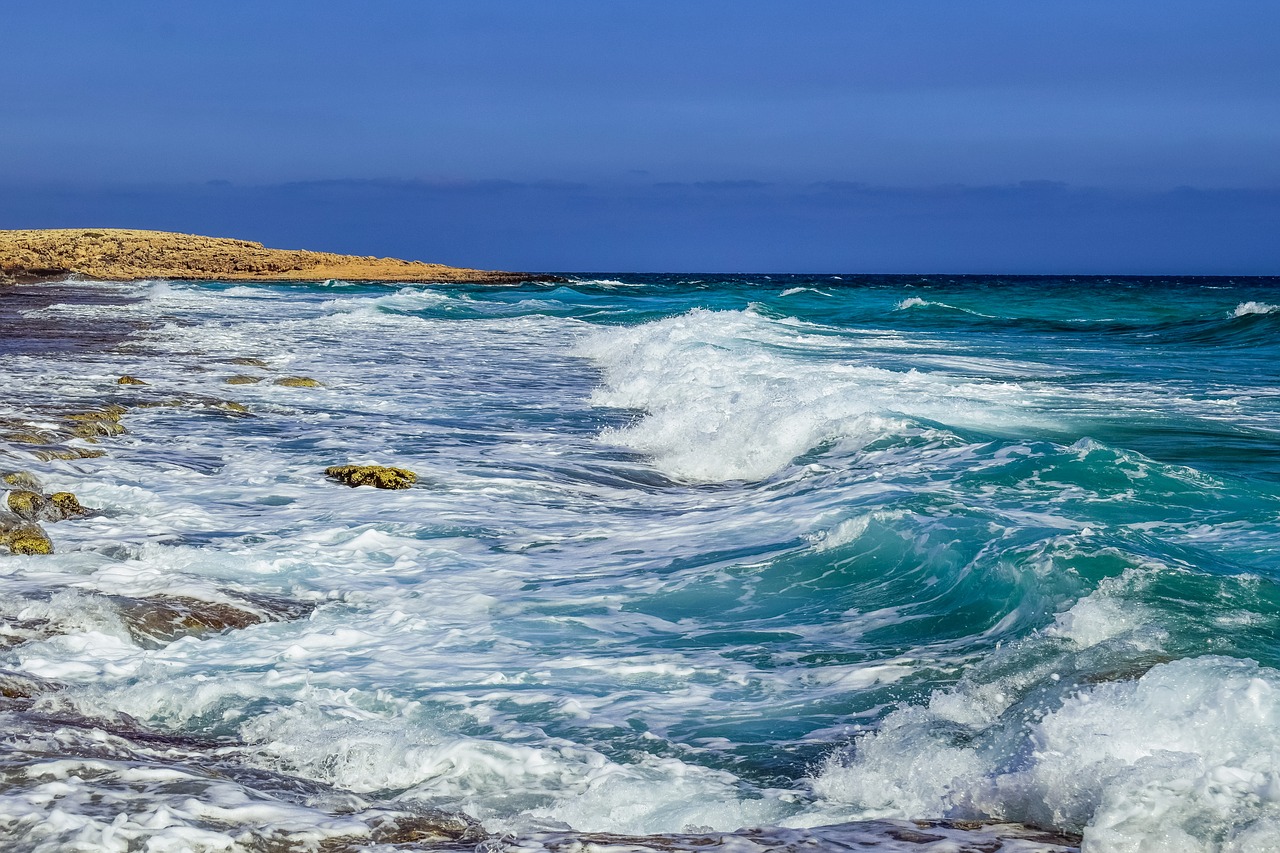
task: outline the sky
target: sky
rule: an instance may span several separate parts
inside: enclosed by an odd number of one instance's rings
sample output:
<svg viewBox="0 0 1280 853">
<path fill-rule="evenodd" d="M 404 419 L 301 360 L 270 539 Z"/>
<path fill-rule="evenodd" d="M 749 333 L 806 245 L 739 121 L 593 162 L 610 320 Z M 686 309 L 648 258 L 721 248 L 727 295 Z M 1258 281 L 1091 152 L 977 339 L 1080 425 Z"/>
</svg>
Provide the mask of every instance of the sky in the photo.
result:
<svg viewBox="0 0 1280 853">
<path fill-rule="evenodd" d="M 7 43 L 0 60 L 0 227 L 140 227 L 234 236 L 280 246 L 409 257 L 461 265 L 554 271 L 659 271 L 1280 274 L 1280 4 L 1273 0 L 1052 2 L 957 0 L 734 0 L 446 0 L 127 2 L 44 0 L 0 5 Z"/>
</svg>

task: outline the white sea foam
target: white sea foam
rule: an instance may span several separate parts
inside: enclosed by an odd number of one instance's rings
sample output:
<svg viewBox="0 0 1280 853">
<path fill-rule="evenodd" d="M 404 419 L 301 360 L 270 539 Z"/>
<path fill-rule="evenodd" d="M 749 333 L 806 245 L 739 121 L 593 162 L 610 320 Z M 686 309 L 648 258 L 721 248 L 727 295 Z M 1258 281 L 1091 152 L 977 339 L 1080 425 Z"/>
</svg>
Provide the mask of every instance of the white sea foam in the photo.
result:
<svg viewBox="0 0 1280 853">
<path fill-rule="evenodd" d="M 1014 407 L 1022 389 L 1011 383 L 973 383 L 939 373 L 888 370 L 819 356 L 839 355 L 847 342 L 795 321 L 768 319 L 754 311 L 698 311 L 632 328 L 597 333 L 580 348 L 604 369 L 605 384 L 592 398 L 597 405 L 642 410 L 647 414 L 631 427 L 606 431 L 602 438 L 652 456 L 659 467 L 670 476 L 691 481 L 757 480 L 774 474 L 798 456 L 826 442 L 840 441 L 846 453 L 875 438 L 908 430 L 911 418 L 931 418 L 955 425 L 981 426 L 1025 418 Z"/>
<path fill-rule="evenodd" d="M 994 315 L 987 314 L 965 308 L 952 305 L 944 302 L 927 300 L 920 297 L 909 297 L 902 300 L 895 306 L 895 310 L 906 310 L 914 308 L 931 307 L 948 309 L 986 318 L 994 318 Z"/>
<path fill-rule="evenodd" d="M 806 287 L 794 287 L 783 290 L 778 297 L 785 297 L 799 294 L 809 292 L 828 297 L 832 297 L 832 294 L 816 288 Z"/>
<path fill-rule="evenodd" d="M 1280 310 L 1280 306 L 1256 301 L 1246 301 L 1237 305 L 1230 315 L 1237 318 L 1249 315 L 1265 314 L 1269 314 Z"/>
<path fill-rule="evenodd" d="M 859 817 L 917 815 L 991 817 L 1084 832 L 1086 850 L 1152 850 L 1205 851 L 1249 849 L 1249 843 L 1271 844 L 1280 814 L 1280 672 L 1237 659 L 1202 657 L 1158 665 L 1137 681 L 1108 683 L 1080 690 L 1019 733 L 1017 720 L 996 722 L 996 728 L 1010 726 L 994 750 L 952 741 L 947 726 L 992 726 L 991 707 L 975 715 L 969 708 L 977 698 L 938 693 L 928 706 L 910 707 L 888 716 L 876 734 L 863 738 L 851 763 L 833 760 L 815 781 L 815 791 L 831 801 L 855 805 Z"/>
</svg>

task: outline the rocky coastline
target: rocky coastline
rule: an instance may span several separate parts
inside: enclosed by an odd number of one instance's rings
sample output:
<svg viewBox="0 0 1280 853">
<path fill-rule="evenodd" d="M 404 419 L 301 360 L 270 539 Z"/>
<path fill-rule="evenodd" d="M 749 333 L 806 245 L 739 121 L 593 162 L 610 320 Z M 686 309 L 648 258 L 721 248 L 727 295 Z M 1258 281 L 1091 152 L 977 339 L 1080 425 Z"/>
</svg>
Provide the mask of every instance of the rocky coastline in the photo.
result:
<svg viewBox="0 0 1280 853">
<path fill-rule="evenodd" d="M 124 229 L 44 229 L 40 230 L 0 230 L 0 285 L 78 279 L 120 281 L 147 279 L 201 280 L 249 282 L 346 280 L 416 283 L 440 283 L 444 282 L 508 284 L 530 281 L 560 281 L 557 276 L 463 268 L 425 262 L 300 250 L 271 249 L 252 241 L 167 232 Z"/>
</svg>

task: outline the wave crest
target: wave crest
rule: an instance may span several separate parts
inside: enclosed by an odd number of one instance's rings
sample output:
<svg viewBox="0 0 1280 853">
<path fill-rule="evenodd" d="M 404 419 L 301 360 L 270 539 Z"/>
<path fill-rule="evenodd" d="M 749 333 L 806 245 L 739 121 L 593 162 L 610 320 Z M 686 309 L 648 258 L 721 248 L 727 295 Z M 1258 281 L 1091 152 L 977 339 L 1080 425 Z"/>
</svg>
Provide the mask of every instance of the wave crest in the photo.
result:
<svg viewBox="0 0 1280 853">
<path fill-rule="evenodd" d="M 1237 305 L 1230 316 L 1237 318 L 1249 315 L 1270 314 L 1280 310 L 1280 306 L 1270 304 L 1256 301 L 1246 301 Z"/>
</svg>

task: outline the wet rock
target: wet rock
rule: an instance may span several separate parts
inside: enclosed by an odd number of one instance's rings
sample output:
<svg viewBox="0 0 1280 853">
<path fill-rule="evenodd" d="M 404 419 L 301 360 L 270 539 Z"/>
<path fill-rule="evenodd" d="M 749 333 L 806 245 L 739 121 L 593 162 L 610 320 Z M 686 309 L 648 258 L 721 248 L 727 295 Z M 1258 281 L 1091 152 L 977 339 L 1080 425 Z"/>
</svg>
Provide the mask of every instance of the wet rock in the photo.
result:
<svg viewBox="0 0 1280 853">
<path fill-rule="evenodd" d="M 28 472 L 22 471 L 13 471 L 0 474 L 0 483 L 13 488 L 25 489 L 39 492 L 43 492 L 43 486 L 40 480 L 34 475 Z"/>
<path fill-rule="evenodd" d="M 226 360 L 226 363 L 243 366 L 248 366 L 264 368 L 269 368 L 268 363 L 261 359 L 250 357 L 237 357 Z"/>
<path fill-rule="evenodd" d="M 322 383 L 310 377 L 298 376 L 290 376 L 276 379 L 273 384 L 288 387 L 304 387 L 308 388 L 323 387 Z"/>
<path fill-rule="evenodd" d="M 24 520 L 31 521 L 51 520 L 54 513 L 54 509 L 49 499 L 39 492 L 24 490 L 15 490 L 8 493 L 6 503 L 8 510 Z"/>
<path fill-rule="evenodd" d="M 69 492 L 60 492 L 50 496 L 32 490 L 14 490 L 9 492 L 6 501 L 8 510 L 23 520 L 34 522 L 44 521 L 55 522 L 87 513 L 74 494 Z"/>
<path fill-rule="evenodd" d="M 53 439 L 51 435 L 30 431 L 20 431 L 5 434 L 4 438 L 8 441 L 25 444 L 42 445 L 51 443 Z"/>
<path fill-rule="evenodd" d="M 127 374 L 121 376 L 116 380 L 118 385 L 146 385 L 149 383 Z"/>
<path fill-rule="evenodd" d="M 239 374 L 229 377 L 224 380 L 225 383 L 234 385 L 255 384 L 261 382 L 263 378 L 250 375 Z"/>
<path fill-rule="evenodd" d="M 367 486 L 383 489 L 407 489 L 417 481 L 417 474 L 405 468 L 373 465 L 362 466 L 352 465 L 326 467 L 325 474 L 331 478 L 352 487 Z"/>
<path fill-rule="evenodd" d="M 95 410 L 68 414 L 65 419 L 72 423 L 72 434 L 79 437 L 94 440 L 100 436 L 110 436 L 125 433 L 125 428 L 119 423 L 120 416 L 127 410 L 123 407 L 114 405 Z"/>
<path fill-rule="evenodd" d="M 48 536 L 40 526 L 6 510 L 0 510 L 0 545 L 7 547 L 12 554 L 19 555 L 49 554 L 53 552 L 53 546 Z"/>
<path fill-rule="evenodd" d="M 216 409 L 229 412 L 248 417 L 252 417 L 248 408 L 241 404 L 233 401 L 210 397 L 192 397 L 188 398 L 176 398 L 165 400 L 156 400 L 141 402 L 136 405 L 141 408 L 203 408 Z"/>
<path fill-rule="evenodd" d="M 34 451 L 33 455 L 42 461 L 63 460 L 70 460 L 102 457 L 106 455 L 105 451 L 85 448 L 61 446 L 53 449 Z"/>
<path fill-rule="evenodd" d="M 264 596 L 247 596 L 239 603 L 211 602 L 184 596 L 159 596 L 144 598 L 111 596 L 110 600 L 117 608 L 127 628 L 136 641 L 144 644 L 169 642 L 187 636 L 205 636 L 268 622 L 290 621 L 309 614 L 314 605 Z"/>
<path fill-rule="evenodd" d="M 402 845 L 449 842 L 473 845 L 483 841 L 489 836 L 477 821 L 464 814 L 457 814 L 440 811 L 432 811 L 421 814 L 403 814 L 381 817 L 370 822 L 370 840 L 377 844 Z"/>
<path fill-rule="evenodd" d="M 80 504 L 76 495 L 70 492 L 56 492 L 49 497 L 50 501 L 62 514 L 62 518 L 69 518 L 86 514 L 90 511 Z"/>
<path fill-rule="evenodd" d="M 0 700 L 10 700 L 0 705 L 0 707 L 19 708 L 29 707 L 33 699 L 56 691 L 61 687 L 52 682 L 9 670 L 0 670 Z"/>
</svg>

